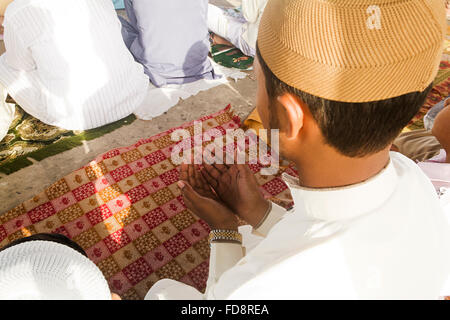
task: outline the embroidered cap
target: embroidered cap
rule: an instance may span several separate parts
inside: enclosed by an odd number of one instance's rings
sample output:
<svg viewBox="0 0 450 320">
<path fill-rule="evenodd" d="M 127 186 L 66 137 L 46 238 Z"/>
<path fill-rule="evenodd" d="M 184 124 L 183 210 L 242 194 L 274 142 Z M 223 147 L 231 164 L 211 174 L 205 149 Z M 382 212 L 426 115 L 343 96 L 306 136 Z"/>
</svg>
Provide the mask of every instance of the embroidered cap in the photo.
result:
<svg viewBox="0 0 450 320">
<path fill-rule="evenodd" d="M 364 102 L 382 100 L 425 89 L 430 85 L 437 73 L 443 47 L 446 25 L 444 1 L 438 0 L 270 0 L 267 5 L 259 27 L 258 44 L 263 59 L 274 74 L 281 80 L 291 86 L 310 94 L 330 100 L 346 102 Z"/>
<path fill-rule="evenodd" d="M 5 300 L 25 299 L 30 300 L 111 300 L 111 294 L 106 280 L 97 266 L 90 260 L 75 250 L 65 245 L 49 241 L 39 241 L 35 240 L 15 245 L 0 252 L 0 299 Z"/>
</svg>

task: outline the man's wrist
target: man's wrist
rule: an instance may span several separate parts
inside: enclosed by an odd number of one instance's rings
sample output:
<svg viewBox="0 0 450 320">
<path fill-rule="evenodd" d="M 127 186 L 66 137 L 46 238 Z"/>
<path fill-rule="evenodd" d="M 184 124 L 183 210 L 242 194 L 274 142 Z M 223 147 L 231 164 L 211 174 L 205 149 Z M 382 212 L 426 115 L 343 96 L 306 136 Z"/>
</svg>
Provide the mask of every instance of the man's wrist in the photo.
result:
<svg viewBox="0 0 450 320">
<path fill-rule="evenodd" d="M 266 199 L 263 199 L 265 200 L 259 204 L 261 205 L 256 206 L 255 211 L 255 219 L 252 221 L 248 221 L 249 224 L 255 229 L 257 229 L 266 219 L 272 208 L 272 202 Z"/>
<path fill-rule="evenodd" d="M 209 223 L 210 228 L 213 229 L 220 229 L 236 231 L 238 230 L 238 224 L 237 219 L 233 216 L 232 218 L 225 220 L 214 222 Z"/>
<path fill-rule="evenodd" d="M 209 235 L 209 243 L 227 243 L 242 244 L 242 236 L 237 230 L 221 229 L 212 229 Z"/>
</svg>

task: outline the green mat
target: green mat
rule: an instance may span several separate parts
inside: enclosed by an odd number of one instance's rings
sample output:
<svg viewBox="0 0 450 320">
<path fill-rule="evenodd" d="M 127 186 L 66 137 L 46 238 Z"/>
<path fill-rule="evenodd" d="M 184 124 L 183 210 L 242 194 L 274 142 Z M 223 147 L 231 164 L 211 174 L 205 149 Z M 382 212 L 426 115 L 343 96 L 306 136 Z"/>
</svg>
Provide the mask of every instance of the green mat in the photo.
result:
<svg viewBox="0 0 450 320">
<path fill-rule="evenodd" d="M 214 61 L 219 64 L 225 67 L 231 68 L 235 68 L 244 70 L 248 70 L 252 69 L 254 58 L 249 56 L 244 55 L 240 50 L 234 47 L 230 47 L 225 45 L 220 45 L 219 44 L 211 46 L 211 54 Z"/>
<path fill-rule="evenodd" d="M 215 62 L 225 67 L 231 68 L 235 68 L 243 70 L 248 70 L 252 69 L 254 58 L 244 54 L 237 48 L 219 44 L 211 45 L 211 54 Z M 244 19 L 242 13 L 242 7 L 228 8 L 218 6 L 227 13 L 225 14 L 232 17 L 238 19 Z"/>
<path fill-rule="evenodd" d="M 129 125 L 136 120 L 135 116 L 131 115 L 119 121 L 94 129 L 83 131 L 72 131 L 63 129 L 45 124 L 37 119 L 28 114 L 16 104 L 15 116 L 7 134 L 0 143 L 0 173 L 8 175 L 23 168 L 33 164 L 30 158 L 39 161 L 49 157 L 82 145 L 83 141 L 88 141 L 100 137 L 117 129 L 125 125 Z"/>
</svg>

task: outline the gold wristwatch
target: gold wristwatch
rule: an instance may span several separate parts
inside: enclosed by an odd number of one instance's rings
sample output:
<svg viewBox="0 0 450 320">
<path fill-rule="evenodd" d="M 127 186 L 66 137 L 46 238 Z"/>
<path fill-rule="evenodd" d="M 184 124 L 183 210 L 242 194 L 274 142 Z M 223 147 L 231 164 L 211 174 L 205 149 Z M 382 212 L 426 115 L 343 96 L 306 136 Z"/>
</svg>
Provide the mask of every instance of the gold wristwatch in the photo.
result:
<svg viewBox="0 0 450 320">
<path fill-rule="evenodd" d="M 209 236 L 209 243 L 216 242 L 228 242 L 242 244 L 242 236 L 238 231 L 232 230 L 218 229 L 214 229 L 216 230 L 211 230 Z"/>
</svg>

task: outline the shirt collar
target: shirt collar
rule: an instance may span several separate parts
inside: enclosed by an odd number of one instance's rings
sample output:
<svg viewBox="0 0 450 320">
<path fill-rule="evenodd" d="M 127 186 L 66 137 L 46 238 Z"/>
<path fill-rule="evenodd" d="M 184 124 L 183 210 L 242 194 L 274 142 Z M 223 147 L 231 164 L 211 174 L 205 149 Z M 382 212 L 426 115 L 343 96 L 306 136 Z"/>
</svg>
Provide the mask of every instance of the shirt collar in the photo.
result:
<svg viewBox="0 0 450 320">
<path fill-rule="evenodd" d="M 376 175 L 363 182 L 349 186 L 332 188 L 308 188 L 300 186 L 297 178 L 284 173 L 283 178 L 289 186 L 291 192 L 296 206 L 300 204 L 304 206 L 307 215 L 316 219 L 330 221 L 349 219 L 371 212 L 382 206 L 395 191 L 398 181 L 398 176 L 391 159 L 387 166 Z"/>
</svg>

